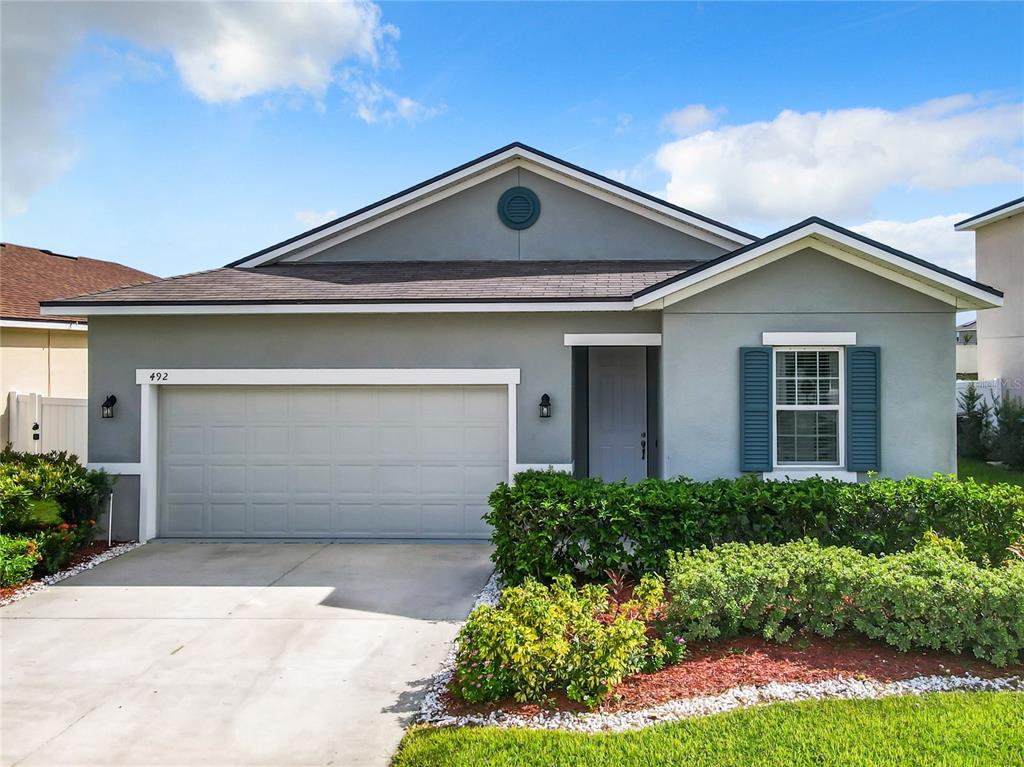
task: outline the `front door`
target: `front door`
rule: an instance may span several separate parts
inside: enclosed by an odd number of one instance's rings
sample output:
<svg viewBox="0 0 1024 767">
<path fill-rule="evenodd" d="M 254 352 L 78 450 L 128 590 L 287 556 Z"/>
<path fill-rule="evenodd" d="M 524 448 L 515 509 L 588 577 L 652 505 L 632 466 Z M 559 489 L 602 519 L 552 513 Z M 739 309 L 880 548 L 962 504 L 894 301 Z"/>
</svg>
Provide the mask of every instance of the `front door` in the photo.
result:
<svg viewBox="0 0 1024 767">
<path fill-rule="evenodd" d="M 628 480 L 631 484 L 647 477 L 648 434 L 647 421 L 646 348 L 641 346 L 629 347 L 590 347 L 589 352 L 589 475 L 608 481 Z"/>
</svg>

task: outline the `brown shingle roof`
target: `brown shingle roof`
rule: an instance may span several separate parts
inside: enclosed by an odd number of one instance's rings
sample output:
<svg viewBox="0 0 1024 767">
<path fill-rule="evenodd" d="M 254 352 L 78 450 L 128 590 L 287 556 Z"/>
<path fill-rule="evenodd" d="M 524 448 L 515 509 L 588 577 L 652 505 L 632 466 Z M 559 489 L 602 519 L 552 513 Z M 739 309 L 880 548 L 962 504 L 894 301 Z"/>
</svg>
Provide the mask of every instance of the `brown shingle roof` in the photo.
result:
<svg viewBox="0 0 1024 767">
<path fill-rule="evenodd" d="M 81 317 L 63 317 L 41 316 L 39 301 L 104 290 L 156 280 L 155 276 L 117 263 L 87 258 L 79 258 L 55 254 L 49 251 L 7 243 L 0 243 L 0 318 L 26 320 L 81 320 Z"/>
<path fill-rule="evenodd" d="M 634 292 L 678 274 L 702 262 L 692 261 L 416 261 L 408 262 L 363 262 L 279 264 L 255 268 L 223 268 L 161 280 L 153 283 L 77 297 L 71 302 L 75 305 L 91 305 L 295 303 L 331 303 L 340 302 L 605 300 L 630 297 Z"/>
</svg>

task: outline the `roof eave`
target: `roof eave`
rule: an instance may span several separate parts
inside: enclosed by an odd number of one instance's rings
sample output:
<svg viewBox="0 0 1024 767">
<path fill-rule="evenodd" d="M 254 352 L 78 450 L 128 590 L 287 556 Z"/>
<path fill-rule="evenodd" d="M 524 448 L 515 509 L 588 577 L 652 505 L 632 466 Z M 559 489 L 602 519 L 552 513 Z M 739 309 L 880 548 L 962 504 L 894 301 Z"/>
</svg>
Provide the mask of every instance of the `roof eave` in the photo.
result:
<svg viewBox="0 0 1024 767">
<path fill-rule="evenodd" d="M 988 225 L 1024 212 L 1024 196 L 990 209 L 955 224 L 954 227 L 955 231 L 974 231 Z"/>
</svg>

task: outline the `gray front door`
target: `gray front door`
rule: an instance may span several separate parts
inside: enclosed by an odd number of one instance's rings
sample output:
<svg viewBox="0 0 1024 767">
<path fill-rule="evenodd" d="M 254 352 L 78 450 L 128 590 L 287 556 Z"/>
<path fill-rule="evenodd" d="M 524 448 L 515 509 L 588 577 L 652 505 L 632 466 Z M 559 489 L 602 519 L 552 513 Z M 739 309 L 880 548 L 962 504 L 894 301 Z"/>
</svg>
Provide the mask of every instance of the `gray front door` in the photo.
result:
<svg viewBox="0 0 1024 767">
<path fill-rule="evenodd" d="M 632 483 L 647 477 L 647 441 L 646 348 L 639 347 L 591 347 L 589 353 L 589 475 L 611 481 L 625 479 Z"/>
</svg>

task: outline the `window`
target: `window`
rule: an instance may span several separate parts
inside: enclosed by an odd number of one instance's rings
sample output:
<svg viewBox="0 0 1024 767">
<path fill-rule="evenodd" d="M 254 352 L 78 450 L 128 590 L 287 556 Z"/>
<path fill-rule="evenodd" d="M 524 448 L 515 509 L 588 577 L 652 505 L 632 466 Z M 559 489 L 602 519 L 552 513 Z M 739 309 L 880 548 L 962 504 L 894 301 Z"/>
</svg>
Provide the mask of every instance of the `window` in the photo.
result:
<svg viewBox="0 0 1024 767">
<path fill-rule="evenodd" d="M 774 387 L 775 447 L 774 465 L 779 466 L 841 466 L 843 445 L 842 402 L 842 355 L 838 348 L 775 348 L 774 353 Z"/>
</svg>

